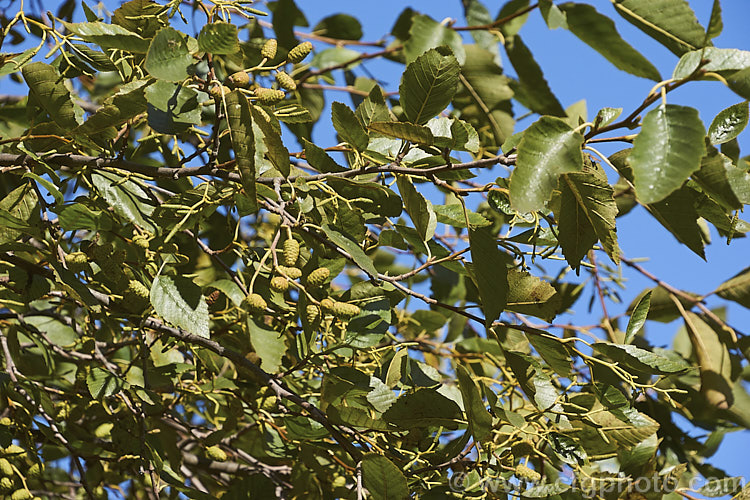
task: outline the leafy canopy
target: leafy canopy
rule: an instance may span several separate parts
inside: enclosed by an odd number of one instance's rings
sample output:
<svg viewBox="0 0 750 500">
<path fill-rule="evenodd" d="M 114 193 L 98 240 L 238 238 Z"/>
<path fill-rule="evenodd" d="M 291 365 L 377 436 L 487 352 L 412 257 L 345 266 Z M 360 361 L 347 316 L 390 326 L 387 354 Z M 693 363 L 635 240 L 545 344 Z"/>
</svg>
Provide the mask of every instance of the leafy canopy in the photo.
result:
<svg viewBox="0 0 750 500">
<path fill-rule="evenodd" d="M 617 221 L 639 205 L 689 250 L 703 258 L 708 226 L 731 243 L 750 229 L 738 215 L 750 198 L 750 160 L 740 154 L 737 138 L 749 121 L 750 51 L 712 46 L 723 27 L 719 0 L 714 0 L 709 25 L 701 26 L 686 0 L 613 0 L 616 12 L 677 56 L 672 78 L 664 80 L 656 66 L 620 35 L 615 23 L 590 3 L 508 1 L 494 18 L 480 0 L 463 1 L 465 20 L 441 22 L 406 7 L 381 41 L 364 41 L 361 22 L 346 11 L 317 21 L 290 0 L 269 3 L 130 0 L 106 17 L 83 2 L 68 0 L 55 13 L 3 12 L 0 75 L 23 85 L 27 92 L 0 99 L 0 489 L 7 498 L 104 498 L 118 491 L 129 498 L 446 498 L 450 497 L 615 498 L 641 477 L 659 479 L 647 493 L 623 493 L 625 499 L 659 499 L 694 478 L 715 478 L 696 493 L 713 497 L 738 493 L 740 483 L 708 463 L 725 434 L 749 428 L 748 338 L 702 301 L 710 295 L 750 308 L 750 269 L 740 270 L 716 290 L 680 291 L 620 251 Z M 534 58 L 535 39 L 520 36 L 526 18 L 540 14 L 550 28 L 565 28 L 621 70 L 657 83 L 636 109 L 604 108 L 588 120 L 584 102 L 564 109 Z M 705 124 L 693 106 L 671 103 L 672 89 L 717 79 L 738 94 L 738 102 Z M 655 282 L 626 309 L 616 301 L 623 273 L 640 273 Z M 368 60 L 380 58 L 401 65 L 400 85 L 382 86 L 367 69 Z M 649 323 L 683 320 L 671 346 L 643 335 Z M 586 307 L 586 296 L 602 320 L 596 325 L 554 318 Z M 707 438 L 694 438 L 678 415 L 707 430 Z M 608 158 L 597 149 L 604 140 L 622 146 Z"/>
</svg>

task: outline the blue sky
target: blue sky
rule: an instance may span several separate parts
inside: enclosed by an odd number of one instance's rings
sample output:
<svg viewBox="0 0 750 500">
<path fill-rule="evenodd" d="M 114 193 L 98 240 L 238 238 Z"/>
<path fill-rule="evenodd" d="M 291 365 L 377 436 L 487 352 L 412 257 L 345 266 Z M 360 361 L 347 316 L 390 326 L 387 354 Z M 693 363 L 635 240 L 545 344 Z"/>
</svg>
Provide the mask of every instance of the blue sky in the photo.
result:
<svg viewBox="0 0 750 500">
<path fill-rule="evenodd" d="M 520 33 L 543 69 L 550 86 L 565 107 L 585 98 L 590 118 L 602 107 L 622 107 L 626 113 L 636 107 L 653 86 L 653 82 L 638 78 L 617 70 L 602 57 L 565 30 L 549 30 L 535 10 Z M 618 220 L 618 234 L 623 253 L 629 257 L 646 257 L 650 260 L 643 265 L 673 286 L 699 292 L 708 292 L 750 263 L 750 238 L 738 239 L 728 246 L 714 233 L 714 242 L 706 248 L 707 263 L 680 244 L 641 208 Z M 392 0 L 365 1 L 297 0 L 298 5 L 307 15 L 311 26 L 328 15 L 344 11 L 362 20 L 365 40 L 376 40 L 388 33 L 399 12 L 408 5 L 440 21 L 450 16 L 459 25 L 465 25 L 459 0 L 418 0 L 407 2 Z M 684 87 L 669 95 L 669 102 L 697 107 L 706 126 L 719 111 L 742 100 L 717 82 L 698 82 Z M 593 2 L 599 11 L 614 19 L 622 36 L 651 60 L 664 76 L 670 75 L 678 58 L 619 17 L 608 1 Z M 715 46 L 750 50 L 750 36 L 747 31 L 747 21 L 750 17 L 750 0 L 725 0 L 722 5 L 724 13 L 724 32 L 715 41 Z M 741 475 L 746 469 L 742 460 L 750 446 L 750 431 L 729 435 L 713 460 L 730 474 Z M 402 67 L 386 61 L 365 62 L 368 70 L 386 83 L 386 90 L 397 90 Z M 629 273 L 628 290 L 622 293 L 624 305 L 609 305 L 612 314 L 620 314 L 638 292 L 653 283 Z M 654 344 L 667 344 L 679 325 L 675 322 L 667 326 L 648 324 L 649 337 Z M 750 312 L 732 303 L 729 307 L 729 322 L 743 330 L 749 330 Z M 335 141 L 330 126 L 319 125 L 314 138 L 320 145 L 332 145 Z M 704 25 L 710 12 L 712 2 L 692 0 L 691 3 Z M 0 93 L 12 93 L 21 91 L 5 78 L 0 81 Z M 745 132 L 738 138 L 744 155 L 750 151 L 750 133 Z M 493 17 L 504 2 L 485 0 Z M 332 99 L 350 103 L 347 94 L 335 94 Z M 519 123 L 520 131 L 532 122 L 532 118 Z M 105 3 L 111 10 L 120 4 L 110 0 Z M 601 147 L 602 151 L 609 153 L 617 149 Z"/>
</svg>

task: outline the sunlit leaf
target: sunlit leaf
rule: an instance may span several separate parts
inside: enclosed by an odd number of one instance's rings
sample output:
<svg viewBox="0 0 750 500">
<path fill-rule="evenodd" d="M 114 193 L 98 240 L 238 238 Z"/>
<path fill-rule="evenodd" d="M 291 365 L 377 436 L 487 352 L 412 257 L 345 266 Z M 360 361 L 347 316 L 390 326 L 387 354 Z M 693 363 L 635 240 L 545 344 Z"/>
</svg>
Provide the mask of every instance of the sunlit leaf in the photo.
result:
<svg viewBox="0 0 750 500">
<path fill-rule="evenodd" d="M 510 182 L 510 198 L 513 208 L 521 212 L 529 212 L 543 209 L 557 184 L 559 175 L 568 172 L 574 172 L 582 169 L 583 163 L 581 148 L 583 137 L 562 120 L 554 117 L 542 117 L 525 131 L 523 138 L 518 146 L 518 157 Z"/>
<path fill-rule="evenodd" d="M 457 365 L 457 376 L 463 399 L 463 402 L 474 438 L 478 442 L 483 442 L 490 437 L 492 428 L 492 417 L 487 410 L 484 403 L 480 392 L 467 369 L 461 365 Z"/>
<path fill-rule="evenodd" d="M 332 122 L 334 127 L 343 140 L 359 151 L 363 151 L 367 148 L 369 141 L 369 137 L 361 122 L 357 118 L 352 110 L 344 104 L 339 102 L 334 102 L 332 106 Z"/>
<path fill-rule="evenodd" d="M 729 107 L 719 113 L 713 120 L 707 133 L 712 144 L 721 144 L 729 141 L 737 137 L 744 129 L 748 123 L 749 110 L 747 101 Z"/>
<path fill-rule="evenodd" d="M 631 74 L 660 82 L 661 77 L 657 69 L 647 59 L 621 38 L 612 20 L 596 11 L 595 7 L 585 4 L 573 3 L 560 4 L 560 9 L 566 14 L 567 28 L 579 38 L 605 57 L 618 68 Z"/>
<path fill-rule="evenodd" d="M 679 360 L 668 358 L 650 351 L 628 344 L 617 344 L 601 342 L 597 342 L 593 346 L 595 350 L 628 367 L 640 372 L 665 374 L 682 372 L 690 368 L 690 364 L 683 360 Z"/>
<path fill-rule="evenodd" d="M 63 22 L 67 29 L 85 40 L 96 44 L 103 48 L 112 48 L 141 53 L 146 53 L 149 48 L 149 40 L 143 38 L 136 33 L 115 24 L 109 24 L 101 22 L 73 23 Z"/>
<path fill-rule="evenodd" d="M 640 298 L 632 312 L 626 328 L 624 343 L 629 344 L 631 343 L 635 336 L 645 323 L 650 307 L 652 291 L 649 291 Z"/>
<path fill-rule="evenodd" d="M 51 66 L 41 62 L 34 62 L 23 67 L 22 73 L 30 91 L 30 102 L 42 108 L 62 129 L 75 129 L 79 124 L 74 105 L 69 92 L 61 80 L 59 73 Z"/>
<path fill-rule="evenodd" d="M 703 47 L 706 41 L 705 30 L 699 23 L 692 9 L 686 0 L 614 0 L 614 5 L 617 11 L 628 21 L 662 44 L 678 56 L 690 51 Z"/>
<path fill-rule="evenodd" d="M 250 109 L 250 105 L 246 97 L 238 91 L 234 90 L 226 97 L 227 117 L 232 145 L 235 153 L 235 158 L 246 197 L 249 204 L 247 211 L 257 211 L 255 182 L 256 176 L 255 153 L 255 140 L 252 127 L 253 119 Z"/>
<path fill-rule="evenodd" d="M 690 175 L 700 168 L 700 161 L 706 152 L 704 138 L 706 134 L 705 129 L 696 109 L 682 106 L 666 104 L 651 111 L 643 118 L 641 131 L 635 139 L 628 161 L 633 170 L 634 183 L 638 199 L 642 202 L 648 204 L 663 200 L 679 188 Z"/>
<path fill-rule="evenodd" d="M 191 334 L 206 338 L 209 338 L 209 319 L 208 308 L 200 288 L 193 281 L 183 277 L 157 276 L 151 285 L 150 299 L 156 313 L 167 321 Z"/>
<path fill-rule="evenodd" d="M 444 110 L 451 100 L 457 89 L 460 68 L 455 56 L 449 50 L 440 48 L 429 50 L 415 59 L 412 63 L 408 65 L 403 75 L 399 89 L 401 101 L 406 117 L 412 122 L 419 125 L 425 124 L 431 118 Z"/>
<path fill-rule="evenodd" d="M 197 39 L 200 50 L 214 54 L 233 54 L 240 51 L 237 28 L 237 25 L 221 22 L 206 24 L 202 27 Z"/>
<path fill-rule="evenodd" d="M 410 36 L 404 45 L 404 49 L 407 63 L 412 63 L 429 50 L 437 48 L 441 46 L 449 46 L 459 65 L 463 64 L 466 57 L 464 52 L 462 40 L 459 34 L 449 28 L 425 15 L 417 15 L 412 20 L 412 24 L 410 30 Z"/>
<path fill-rule="evenodd" d="M 187 70 L 193 61 L 183 34 L 172 28 L 166 27 L 158 31 L 150 43 L 145 62 L 145 68 L 155 78 L 168 81 L 178 82 L 188 78 Z"/>
<path fill-rule="evenodd" d="M 397 176 L 397 183 L 406 211 L 410 216 L 418 233 L 424 242 L 431 239 L 435 231 L 437 220 L 430 201 L 426 200 L 417 190 L 407 176 Z"/>
</svg>

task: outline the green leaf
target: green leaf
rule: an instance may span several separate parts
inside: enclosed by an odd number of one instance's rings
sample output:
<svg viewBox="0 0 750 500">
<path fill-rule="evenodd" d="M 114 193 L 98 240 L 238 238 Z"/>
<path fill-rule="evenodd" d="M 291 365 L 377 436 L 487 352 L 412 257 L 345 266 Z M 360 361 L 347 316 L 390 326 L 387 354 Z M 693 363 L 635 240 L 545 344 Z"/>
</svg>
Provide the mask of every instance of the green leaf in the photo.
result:
<svg viewBox="0 0 750 500">
<path fill-rule="evenodd" d="M 170 27 L 164 27 L 157 32 L 150 44 L 145 60 L 145 69 L 155 78 L 168 81 L 177 82 L 184 80 L 188 77 L 188 67 L 194 63 L 183 34 Z"/>
<path fill-rule="evenodd" d="M 509 255 L 498 249 L 496 238 L 488 227 L 480 229 L 470 229 L 469 234 L 472 262 L 473 276 L 476 282 L 482 306 L 482 310 L 485 316 L 485 326 L 489 328 L 493 322 L 497 319 L 506 306 L 509 291 L 507 267 L 511 260 Z"/>
<path fill-rule="evenodd" d="M 124 3 L 118 8 L 114 12 L 112 16 L 112 23 L 122 27 L 145 38 L 152 38 L 161 27 L 168 22 L 169 9 L 151 0 L 131 0 Z"/>
<path fill-rule="evenodd" d="M 619 262 L 619 248 L 617 240 L 615 219 L 618 211 L 614 198 L 614 191 L 605 178 L 586 172 L 562 174 L 558 180 L 561 194 L 558 236 L 566 259 L 573 269 L 577 269 L 582 258 L 598 239 L 609 256 L 615 263 Z"/>
<path fill-rule="evenodd" d="M 569 349 L 566 344 L 544 332 L 541 331 L 537 333 L 532 333 L 526 332 L 526 337 L 530 343 L 544 360 L 555 372 L 561 376 L 570 378 L 572 371 L 572 360 Z"/>
<path fill-rule="evenodd" d="M 200 124 L 201 116 L 201 108 L 196 91 L 188 87 L 160 80 L 145 88 L 145 95 L 148 105 L 148 125 L 156 131 L 165 134 L 177 134 L 186 130 L 192 126 Z"/>
<path fill-rule="evenodd" d="M 332 124 L 341 138 L 357 150 L 361 152 L 368 148 L 369 137 L 362 124 L 351 109 L 343 103 L 337 102 L 332 103 Z"/>
<path fill-rule="evenodd" d="M 378 121 L 373 121 L 368 126 L 369 129 L 387 136 L 405 140 L 416 144 L 429 145 L 433 145 L 433 135 L 430 129 L 426 127 L 406 122 Z"/>
<path fill-rule="evenodd" d="M 362 480 L 369 493 L 374 500 L 403 500 L 409 496 L 409 491 L 406 478 L 401 470 L 386 457 L 373 453 L 368 453 L 362 459 L 361 465 L 362 471 Z"/>
<path fill-rule="evenodd" d="M 432 137 L 432 143 L 437 147 L 453 150 L 477 152 L 479 150 L 480 142 L 479 135 L 471 124 L 465 121 L 459 119 L 440 116 L 427 121 L 426 127 L 431 131 Z"/>
<path fill-rule="evenodd" d="M 453 150 L 466 151 L 477 153 L 480 148 L 480 140 L 477 132 L 471 124 L 459 119 L 453 119 L 451 125 L 450 130 L 452 139 L 448 147 Z"/>
<path fill-rule="evenodd" d="M 566 114 L 567 118 L 566 121 L 573 129 L 584 123 L 588 122 L 587 114 L 588 112 L 586 100 L 582 99 L 572 104 L 566 108 Z"/>
<path fill-rule="evenodd" d="M 621 465 L 621 470 L 626 474 L 634 473 L 633 471 L 640 471 L 642 466 L 647 464 L 653 460 L 658 449 L 659 441 L 656 434 L 652 434 L 631 449 L 624 448 L 618 451 L 618 460 Z"/>
<path fill-rule="evenodd" d="M 705 49 L 689 52 L 682 56 L 677 64 L 673 73 L 673 78 L 680 79 L 688 76 L 694 72 L 699 66 L 703 70 L 709 72 L 718 72 L 728 74 L 750 67 L 750 51 L 735 49 L 722 49 L 711 47 L 703 48 Z M 709 61 L 703 65 L 700 64 L 704 61 Z"/>
<path fill-rule="evenodd" d="M 501 26 L 502 34 L 506 37 L 516 35 L 529 18 L 529 12 L 521 13 L 522 10 L 527 11 L 530 4 L 530 0 L 508 0 L 501 8 L 495 19 L 497 20 L 510 17 L 510 20 Z"/>
<path fill-rule="evenodd" d="M 208 286 L 221 291 L 230 299 L 235 306 L 240 306 L 244 299 L 245 295 L 234 281 L 227 279 L 223 279 L 211 282 Z"/>
<path fill-rule="evenodd" d="M 305 157 L 309 164 L 322 173 L 342 172 L 347 169 L 339 165 L 328 155 L 326 151 L 313 143 L 303 138 Z"/>
<path fill-rule="evenodd" d="M 633 301 L 628 307 L 627 313 L 632 315 L 638 302 L 647 293 L 651 293 L 650 306 L 647 315 L 647 320 L 658 321 L 664 323 L 669 323 L 680 317 L 680 312 L 671 299 L 669 292 L 661 287 L 654 287 L 654 288 L 643 290 Z M 680 298 L 680 302 L 685 308 L 689 309 L 695 304 L 686 298 Z"/>
<path fill-rule="evenodd" d="M 417 15 L 412 18 L 412 23 L 409 32 L 410 35 L 404 44 L 404 50 L 407 64 L 412 63 L 429 50 L 437 48 L 441 46 L 449 46 L 459 65 L 463 65 L 466 58 L 461 37 L 457 32 L 436 21 L 425 15 Z"/>
<path fill-rule="evenodd" d="M 5 55 L 0 64 L 0 77 L 16 72 L 22 68 L 25 64 L 29 62 L 38 51 L 37 47 L 32 47 L 20 53 L 16 53 L 12 58 Z"/>
<path fill-rule="evenodd" d="M 598 13 L 594 7 L 586 4 L 566 3 L 559 6 L 566 16 L 568 29 L 580 39 L 602 55 L 616 67 L 633 75 L 657 81 L 662 79 L 657 69 L 640 53 L 624 40 L 620 36 L 616 29 L 614 22 L 606 16 Z"/>
<path fill-rule="evenodd" d="M 706 30 L 706 36 L 709 40 L 715 38 L 720 35 L 723 30 L 722 11 L 720 0 L 713 0 L 713 3 L 709 22 L 708 26 Z"/>
<path fill-rule="evenodd" d="M 700 488 L 696 492 L 702 496 L 711 498 L 716 497 L 721 497 L 734 494 L 739 491 L 743 483 L 743 477 L 727 477 L 720 479 L 716 479 L 708 481 Z"/>
<path fill-rule="evenodd" d="M 208 307 L 199 287 L 192 280 L 179 276 L 157 276 L 152 283 L 150 294 L 150 300 L 157 314 L 167 321 L 191 334 L 206 338 L 210 338 Z"/>
<path fill-rule="evenodd" d="M 351 256 L 352 261 L 372 278 L 376 277 L 378 273 L 372 261 L 365 253 L 358 243 L 354 241 L 327 224 L 323 224 L 322 228 L 328 239 Z"/>
<path fill-rule="evenodd" d="M 471 431 L 476 442 L 482 443 L 490 438 L 492 429 L 492 417 L 486 408 L 485 404 L 482 399 L 481 393 L 468 370 L 462 364 L 456 364 L 456 374 L 461 392 L 464 406 Z"/>
<path fill-rule="evenodd" d="M 549 29 L 553 30 L 559 28 L 567 28 L 567 23 L 566 14 L 562 11 L 558 5 L 554 4 L 552 0 L 541 0 L 539 3 L 539 9 Z"/>
<path fill-rule="evenodd" d="M 637 413 L 635 421 L 625 421 L 611 412 L 601 410 L 592 412 L 585 421 L 572 421 L 573 425 L 579 431 L 575 434 L 579 441 L 590 455 L 595 455 L 603 453 L 612 453 L 633 448 L 654 434 L 659 430 L 659 425 L 651 418 Z M 628 420 L 623 414 L 622 418 Z"/>
<path fill-rule="evenodd" d="M 605 107 L 598 111 L 595 121 L 598 127 L 603 127 L 613 123 L 616 118 L 620 116 L 622 112 L 622 108 L 617 108 Z"/>
<path fill-rule="evenodd" d="M 466 21 L 468 26 L 479 26 L 491 24 L 494 20 L 485 6 L 478 0 L 469 0 L 461 3 L 463 3 Z M 495 62 L 499 65 L 501 62 L 498 45 L 499 37 L 495 34 L 488 30 L 471 30 L 470 34 L 478 46 L 492 54 Z"/>
<path fill-rule="evenodd" d="M 29 104 L 35 104 L 41 108 L 62 128 L 68 130 L 75 129 L 79 125 L 74 104 L 69 93 L 56 69 L 51 66 L 41 62 L 34 62 L 23 67 L 22 74 L 29 88 Z"/>
<path fill-rule="evenodd" d="M 147 52 L 149 48 L 149 40 L 143 38 L 137 34 L 116 24 L 110 24 L 102 22 L 70 23 L 62 21 L 66 28 L 72 33 L 79 36 L 84 40 L 95 44 L 102 48 L 106 49 L 113 48 L 142 54 Z"/>
<path fill-rule="evenodd" d="M 54 344 L 61 347 L 71 347 L 75 345 L 78 340 L 78 335 L 74 328 L 63 323 L 54 318 L 39 316 L 24 317 L 24 322 L 33 326 L 46 334 L 47 338 Z"/>
<path fill-rule="evenodd" d="M 684 317 L 685 325 L 700 372 L 700 391 L 709 405 L 722 409 L 726 409 L 732 406 L 733 400 L 732 361 L 727 346 L 721 339 L 717 331 L 699 316 L 687 310 Z"/>
<path fill-rule="evenodd" d="M 255 140 L 252 126 L 253 119 L 248 100 L 240 91 L 234 90 L 225 97 L 226 104 L 227 120 L 230 132 L 230 138 L 246 199 L 250 205 L 246 209 L 249 213 L 258 211 L 256 196 Z"/>
<path fill-rule="evenodd" d="M 261 362 L 260 367 L 265 371 L 272 374 L 278 372 L 281 366 L 283 357 L 287 350 L 287 346 L 285 342 L 284 336 L 275 331 L 265 328 L 254 321 L 252 317 L 248 317 L 248 332 L 250 337 L 250 341 L 255 352 L 260 358 Z"/>
<path fill-rule="evenodd" d="M 234 54 L 240 51 L 237 26 L 233 24 L 222 22 L 204 24 L 197 38 L 198 46 L 201 51 L 216 54 Z"/>
<path fill-rule="evenodd" d="M 750 99 L 750 67 L 748 67 L 736 72 L 728 77 L 727 81 L 729 88 L 742 97 L 746 99 Z"/>
<path fill-rule="evenodd" d="M 520 498 L 552 498 L 568 491 L 571 489 L 571 485 L 560 482 L 554 482 L 552 483 L 547 483 L 537 484 L 526 489 L 520 493 Z"/>
<path fill-rule="evenodd" d="M 454 107 L 461 110 L 461 118 L 469 123 L 477 130 L 488 130 L 484 133 L 483 141 L 487 143 L 487 147 L 499 147 L 513 132 L 514 121 L 511 114 L 510 101 L 514 94 L 509 85 L 509 78 L 503 74 L 503 70 L 496 62 L 492 53 L 476 45 L 465 46 L 467 57 L 466 61 L 461 68 L 460 75 L 461 86 L 459 91 L 454 98 Z"/>
<path fill-rule="evenodd" d="M 705 260 L 704 243 L 701 230 L 697 223 L 698 215 L 696 210 L 697 192 L 687 187 L 681 187 L 670 195 L 664 200 L 646 206 L 647 210 L 682 243 Z"/>
<path fill-rule="evenodd" d="M 639 330 L 643 327 L 648 315 L 651 302 L 652 291 L 649 290 L 647 293 L 640 298 L 632 312 L 626 329 L 624 341 L 625 344 L 630 344 Z"/>
<path fill-rule="evenodd" d="M 126 221 L 131 221 L 148 230 L 155 233 L 156 229 L 150 220 L 154 208 L 147 192 L 133 181 L 127 180 L 115 173 L 100 170 L 90 176 L 97 190 L 113 209 L 116 214 Z"/>
<path fill-rule="evenodd" d="M 557 293 L 554 287 L 547 282 L 524 271 L 509 270 L 507 278 L 509 287 L 508 292 L 506 309 L 525 314 L 532 315 L 550 321 L 554 318 L 561 308 L 561 298 Z"/>
<path fill-rule="evenodd" d="M 712 292 L 727 300 L 730 300 L 750 309 L 750 268 L 746 268 L 730 279 L 724 282 Z"/>
<path fill-rule="evenodd" d="M 26 182 L 7 194 L 0 202 L 0 211 L 8 215 L 19 222 L 24 227 L 31 225 L 38 216 L 38 196 L 30 183 Z M 16 241 L 23 232 L 17 228 L 13 228 L 8 224 L 2 224 L 0 227 L 0 245 L 7 243 Z"/>
<path fill-rule="evenodd" d="M 723 144 L 735 138 L 744 130 L 748 123 L 748 118 L 749 112 L 748 101 L 733 105 L 720 112 L 713 120 L 708 130 L 708 137 L 712 144 Z"/>
<path fill-rule="evenodd" d="M 83 229 L 94 230 L 109 230 L 112 226 L 111 218 L 101 211 L 88 209 L 88 207 L 80 203 L 75 203 L 65 207 L 60 213 L 58 219 L 60 226 L 66 231 Z"/>
<path fill-rule="evenodd" d="M 368 96 L 356 107 L 355 114 L 362 124 L 366 127 L 371 123 L 377 121 L 390 121 L 392 118 L 380 87 L 376 85 L 370 91 Z"/>
<path fill-rule="evenodd" d="M 102 399 L 111 396 L 120 391 L 122 383 L 120 379 L 113 373 L 104 369 L 96 367 L 91 370 L 86 379 L 87 386 L 92 397 L 96 399 Z"/>
<path fill-rule="evenodd" d="M 113 139 L 117 137 L 118 130 L 115 127 L 127 121 L 128 117 L 123 117 L 118 107 L 113 105 L 103 105 L 96 112 L 87 118 L 85 122 L 72 131 L 71 134 L 79 143 L 85 144 L 89 141 L 82 140 L 82 137 L 90 140 L 101 147 L 107 147 Z"/>
<path fill-rule="evenodd" d="M 332 177 L 327 180 L 329 186 L 333 188 L 336 192 L 348 200 L 352 200 L 352 204 L 366 212 L 391 217 L 396 217 L 400 215 L 402 211 L 402 200 L 397 194 L 388 188 L 377 183 L 369 182 L 356 181 L 349 179 Z"/>
<path fill-rule="evenodd" d="M 628 344 L 618 344 L 603 342 L 598 342 L 593 344 L 594 350 L 625 366 L 633 369 L 639 372 L 647 373 L 664 374 L 679 373 L 691 368 L 691 364 L 679 358 L 668 358 L 659 354 Z"/>
<path fill-rule="evenodd" d="M 580 263 L 597 242 L 598 238 L 590 221 L 587 217 L 585 210 L 579 203 L 571 189 L 563 180 L 561 175 L 559 201 L 553 197 L 552 207 L 558 222 L 558 233 L 557 237 L 566 260 L 571 267 L 578 273 L 580 268 Z"/>
<path fill-rule="evenodd" d="M 386 384 L 376 377 L 371 377 L 370 385 L 373 389 L 367 395 L 367 400 L 373 407 L 377 411 L 381 413 L 386 412 L 397 399 L 396 395 L 389 385 Z"/>
<path fill-rule="evenodd" d="M 511 176 L 510 185 L 510 200 L 514 209 L 523 213 L 542 210 L 558 183 L 558 177 L 561 173 L 580 171 L 583 165 L 583 157 L 581 151 L 583 137 L 575 131 L 562 119 L 544 116 L 527 129 L 519 145 L 516 166 Z"/>
<path fill-rule="evenodd" d="M 492 223 L 480 214 L 467 209 L 465 213 L 463 206 L 459 204 L 451 204 L 447 205 L 433 205 L 432 208 L 435 213 L 438 222 L 458 228 L 466 228 L 467 224 L 466 220 L 468 215 L 468 222 L 471 228 L 478 228 L 487 226 Z"/>
<path fill-rule="evenodd" d="M 32 172 L 27 172 L 21 176 L 22 179 L 32 179 L 43 186 L 55 199 L 55 204 L 63 205 L 64 201 L 64 196 L 62 193 L 53 182 L 44 178 L 39 175 Z"/>
<path fill-rule="evenodd" d="M 396 401 L 383 415 L 383 419 L 405 429 L 429 427 L 442 425 L 451 428 L 456 428 L 462 416 L 461 410 L 455 402 L 432 389 L 420 389 L 415 392 L 403 394 Z"/>
<path fill-rule="evenodd" d="M 309 25 L 304 14 L 297 6 L 293 0 L 278 0 L 268 5 L 271 9 L 273 13 L 272 22 L 273 28 L 280 45 L 288 50 L 295 46 L 297 42 L 294 32 L 294 25 L 308 27 Z"/>
<path fill-rule="evenodd" d="M 713 147 L 709 147 L 707 155 L 703 157 L 700 169 L 691 176 L 707 196 L 726 209 L 740 209 L 743 203 L 739 198 L 746 199 L 750 196 L 750 175 L 734 165 L 731 160 Z"/>
<path fill-rule="evenodd" d="M 258 106 L 251 105 L 250 108 L 254 128 L 253 133 L 256 137 L 256 170 L 258 166 L 258 135 L 262 136 L 262 142 L 266 149 L 265 154 L 275 168 L 285 177 L 290 175 L 291 167 L 289 157 L 289 153 L 282 140 L 280 127 L 267 112 L 262 112 Z"/>
<path fill-rule="evenodd" d="M 433 210 L 431 202 L 425 199 L 416 189 L 408 176 L 402 175 L 397 175 L 397 184 L 402 197 L 405 209 L 410 216 L 419 235 L 423 241 L 427 241 L 433 238 L 437 222 L 435 214 Z"/>
<path fill-rule="evenodd" d="M 443 111 L 451 101 L 457 89 L 460 68 L 456 58 L 448 49 L 442 47 L 437 49 L 430 49 L 408 65 L 403 74 L 399 88 L 401 103 L 406 116 L 409 121 L 419 125 L 424 125 L 433 117 Z"/>
<path fill-rule="evenodd" d="M 558 116 L 562 117 L 566 116 L 566 112 L 549 87 L 541 68 L 534 58 L 531 52 L 524 43 L 518 34 L 510 38 L 506 39 L 505 46 L 508 57 L 518 76 L 519 83 L 518 88 L 514 88 L 517 98 L 525 107 L 538 114 Z"/>
<path fill-rule="evenodd" d="M 350 70 L 359 65 L 361 61 L 359 52 L 343 47 L 333 47 L 321 51 L 315 54 L 310 64 L 322 71 L 348 63 L 345 69 Z"/>
<path fill-rule="evenodd" d="M 353 16 L 346 14 L 336 14 L 324 18 L 316 24 L 313 30 L 316 34 L 330 38 L 345 40 L 359 40 L 363 37 L 362 27 L 359 21 Z"/>
<path fill-rule="evenodd" d="M 663 200 L 681 186 L 691 174 L 699 169 L 701 160 L 706 152 L 704 139 L 706 132 L 697 110 L 693 108 L 667 104 L 658 107 L 648 113 L 643 120 L 641 130 L 633 143 L 633 148 L 628 160 L 633 170 L 634 185 L 639 201 L 649 204 Z"/>
<path fill-rule="evenodd" d="M 675 54 L 679 56 L 689 51 L 697 50 L 706 44 L 706 32 L 699 23 L 692 9 L 686 0 L 613 0 L 616 10 L 628 21 L 659 42 Z"/>
</svg>

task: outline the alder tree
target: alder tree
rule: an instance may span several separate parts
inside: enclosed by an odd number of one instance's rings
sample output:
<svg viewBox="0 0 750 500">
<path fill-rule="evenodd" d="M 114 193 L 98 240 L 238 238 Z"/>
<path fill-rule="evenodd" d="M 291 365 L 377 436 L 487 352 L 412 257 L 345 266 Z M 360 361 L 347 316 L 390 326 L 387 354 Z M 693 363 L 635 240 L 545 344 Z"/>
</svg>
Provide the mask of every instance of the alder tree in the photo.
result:
<svg viewBox="0 0 750 500">
<path fill-rule="evenodd" d="M 750 270 L 738 270 L 716 289 L 683 290 L 661 279 L 659 270 L 620 250 L 616 226 L 632 212 L 655 219 L 664 229 L 651 238 L 675 239 L 698 260 L 710 239 L 741 245 L 749 227 L 741 212 L 750 199 L 750 157 L 741 156 L 737 138 L 749 121 L 750 51 L 713 46 L 723 27 L 720 0 L 702 24 L 686 0 L 612 0 L 617 26 L 632 24 L 674 54 L 673 67 L 659 69 L 624 37 L 596 2 L 509 1 L 500 7 L 475 0 L 456 2 L 456 18 L 442 21 L 407 7 L 393 13 L 392 29 L 377 40 L 363 40 L 362 22 L 346 12 L 320 18 L 313 2 L 218 0 L 127 1 L 111 13 L 85 2 L 69 0 L 59 5 L 13 2 L 2 8 L 1 82 L 25 90 L 0 97 L 0 494 L 5 498 L 387 499 L 420 498 L 688 499 L 750 494 L 710 460 L 725 435 L 750 428 L 749 336 L 727 318 L 724 306 L 750 307 Z M 590 116 L 581 104 L 565 108 L 554 94 L 532 53 L 555 50 L 525 38 L 524 23 L 540 15 L 551 29 L 567 30 L 622 71 L 641 78 L 639 106 L 625 110 L 618 95 Z M 673 89 L 719 81 L 737 94 L 737 103 L 704 123 L 693 104 L 673 102 Z M 629 304 L 617 299 L 635 274 L 652 282 Z M 654 339 L 644 333 L 652 322 L 674 323 L 674 337 Z M 368 68 L 381 60 L 393 67 L 393 79 L 382 79 Z M 631 487 L 645 477 L 657 484 L 645 492 Z"/>
</svg>

